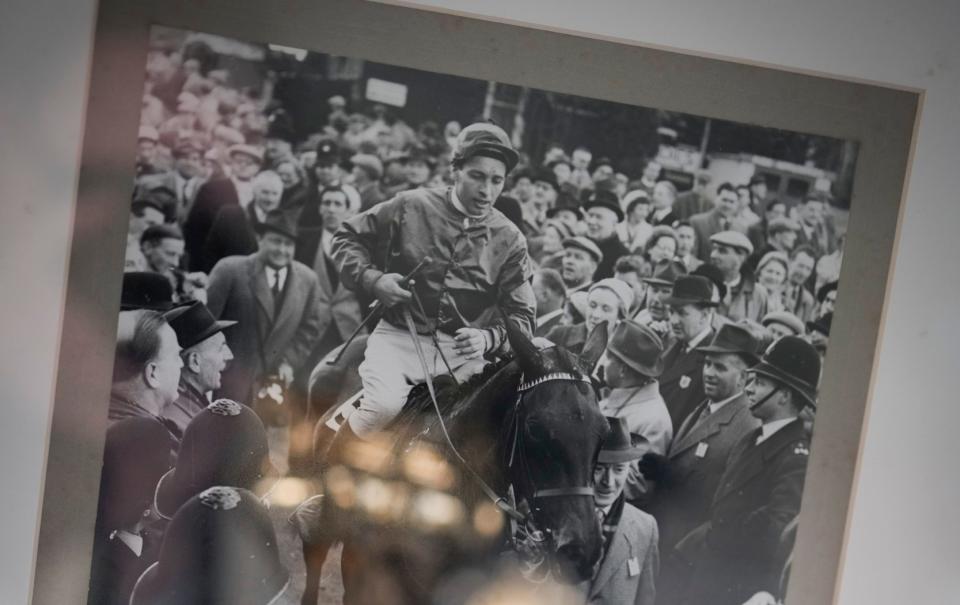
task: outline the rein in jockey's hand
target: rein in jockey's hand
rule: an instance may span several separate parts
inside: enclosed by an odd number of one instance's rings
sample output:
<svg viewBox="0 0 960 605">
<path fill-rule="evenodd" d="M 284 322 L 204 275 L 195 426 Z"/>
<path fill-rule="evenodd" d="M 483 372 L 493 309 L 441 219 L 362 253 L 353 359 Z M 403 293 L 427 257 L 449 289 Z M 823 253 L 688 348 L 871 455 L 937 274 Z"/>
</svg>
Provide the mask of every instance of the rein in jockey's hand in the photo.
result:
<svg viewBox="0 0 960 605">
<path fill-rule="evenodd" d="M 412 292 L 400 286 L 400 282 L 404 279 L 403 275 L 396 273 L 386 273 L 377 279 L 373 286 L 374 293 L 378 300 L 387 308 L 403 303 L 409 303 L 412 299 Z M 415 285 L 414 279 L 406 283 L 410 287 Z"/>
<path fill-rule="evenodd" d="M 488 339 L 485 330 L 473 328 L 461 328 L 457 330 L 454 340 L 454 348 L 457 353 L 471 359 L 477 359 L 482 357 L 489 347 Z"/>
</svg>

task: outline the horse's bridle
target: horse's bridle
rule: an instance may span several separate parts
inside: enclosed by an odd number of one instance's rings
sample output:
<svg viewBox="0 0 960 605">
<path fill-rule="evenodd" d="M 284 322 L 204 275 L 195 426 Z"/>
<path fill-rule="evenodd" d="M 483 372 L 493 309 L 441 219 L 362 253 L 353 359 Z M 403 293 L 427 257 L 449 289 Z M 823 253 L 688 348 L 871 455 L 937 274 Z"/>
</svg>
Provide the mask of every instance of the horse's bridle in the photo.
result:
<svg viewBox="0 0 960 605">
<path fill-rule="evenodd" d="M 545 488 L 538 488 L 525 463 L 524 450 L 522 436 L 523 428 L 520 424 L 520 409 L 524 393 L 535 387 L 550 381 L 583 382 L 592 386 L 590 380 L 583 376 L 565 372 L 556 372 L 539 377 L 526 383 L 522 378 L 518 390 L 518 397 L 513 413 L 514 420 L 512 432 L 513 436 L 508 467 L 512 468 L 518 457 L 526 472 L 528 484 L 533 488 L 532 499 L 556 497 L 583 496 L 594 496 L 594 488 L 590 486 L 580 486 Z"/>
<path fill-rule="evenodd" d="M 524 513 L 517 509 L 508 496 L 500 495 L 480 476 L 460 453 L 452 441 L 446 427 L 433 384 L 424 352 L 409 307 L 404 307 L 403 316 L 426 379 L 426 385 L 442 432 L 447 445 L 463 467 L 490 500 L 515 523 L 527 523 L 531 513 Z M 551 373 L 529 382 L 521 382 L 518 388 L 518 395 L 515 411 L 515 416 L 525 392 L 543 383 L 554 380 L 561 380 L 591 383 L 586 377 L 569 373 Z M 591 486 L 549 488 L 535 491 L 533 498 L 561 497 L 566 496 L 593 496 L 594 492 Z"/>
</svg>

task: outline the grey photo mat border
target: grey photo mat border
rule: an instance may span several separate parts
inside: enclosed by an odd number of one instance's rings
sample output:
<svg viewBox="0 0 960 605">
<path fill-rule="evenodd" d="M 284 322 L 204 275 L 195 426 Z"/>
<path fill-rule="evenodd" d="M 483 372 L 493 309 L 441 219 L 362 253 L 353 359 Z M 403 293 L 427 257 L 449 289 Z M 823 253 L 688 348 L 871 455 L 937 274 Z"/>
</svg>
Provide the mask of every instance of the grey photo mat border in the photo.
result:
<svg viewBox="0 0 960 605">
<path fill-rule="evenodd" d="M 72 239 L 34 569 L 32 604 L 82 603 L 86 598 L 116 325 L 137 131 L 150 24 L 157 24 L 458 75 L 857 141 L 859 149 L 844 262 L 803 499 L 788 601 L 788 605 L 823 605 L 834 601 L 892 261 L 914 133 L 923 93 L 848 81 L 397 6 L 352 0 L 206 0 L 202 2 L 101 0 L 97 20 Z"/>
</svg>

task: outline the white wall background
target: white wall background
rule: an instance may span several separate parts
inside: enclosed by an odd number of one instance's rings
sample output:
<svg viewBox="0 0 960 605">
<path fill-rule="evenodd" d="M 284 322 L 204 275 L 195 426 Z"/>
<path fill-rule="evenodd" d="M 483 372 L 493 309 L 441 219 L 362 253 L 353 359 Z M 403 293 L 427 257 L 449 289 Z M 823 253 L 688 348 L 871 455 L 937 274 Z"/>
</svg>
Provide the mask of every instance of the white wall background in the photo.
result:
<svg viewBox="0 0 960 605">
<path fill-rule="evenodd" d="M 956 373 L 959 368 L 960 325 L 953 310 L 960 300 L 960 256 L 954 239 L 960 226 L 960 45 L 957 34 L 960 5 L 953 0 L 808 0 L 648 1 L 632 0 L 529 2 L 505 0 L 432 0 L 424 4 L 658 45 L 922 88 L 927 94 L 905 211 L 873 400 L 871 406 L 840 596 L 841 604 L 955 603 L 960 599 L 960 476 L 956 435 L 960 420 Z M 58 336 L 95 11 L 95 0 L 4 0 L 0 9 L 0 263 L 0 379 L 4 392 L 0 430 L 0 503 L 0 604 L 27 603 Z"/>
</svg>

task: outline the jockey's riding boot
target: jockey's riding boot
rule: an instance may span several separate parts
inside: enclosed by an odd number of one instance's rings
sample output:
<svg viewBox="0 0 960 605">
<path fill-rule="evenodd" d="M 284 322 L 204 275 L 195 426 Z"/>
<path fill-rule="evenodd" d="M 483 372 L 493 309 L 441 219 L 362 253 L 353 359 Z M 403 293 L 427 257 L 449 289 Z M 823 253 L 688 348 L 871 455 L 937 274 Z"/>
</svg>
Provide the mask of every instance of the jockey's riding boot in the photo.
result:
<svg viewBox="0 0 960 605">
<path fill-rule="evenodd" d="M 325 455 L 319 465 L 319 471 L 322 473 L 332 466 L 344 462 L 345 451 L 350 442 L 361 439 L 354 432 L 348 422 L 344 422 L 339 429 L 331 441 Z"/>
</svg>

